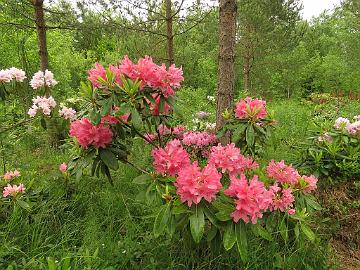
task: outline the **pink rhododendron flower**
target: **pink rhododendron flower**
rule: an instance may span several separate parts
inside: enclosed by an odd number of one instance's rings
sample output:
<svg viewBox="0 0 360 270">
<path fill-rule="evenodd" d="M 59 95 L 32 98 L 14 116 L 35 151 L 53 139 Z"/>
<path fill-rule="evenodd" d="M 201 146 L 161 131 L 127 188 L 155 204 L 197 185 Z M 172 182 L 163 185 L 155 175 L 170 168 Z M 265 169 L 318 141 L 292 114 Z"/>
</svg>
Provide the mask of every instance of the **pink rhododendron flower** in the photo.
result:
<svg viewBox="0 0 360 270">
<path fill-rule="evenodd" d="M 209 164 L 201 170 L 196 160 L 194 163 L 188 166 L 181 168 L 174 184 L 177 189 L 176 191 L 180 198 L 182 202 L 187 202 L 189 207 L 193 204 L 191 203 L 198 204 L 203 197 L 206 201 L 210 202 L 216 198 L 216 194 L 219 192 L 222 187 L 222 185 L 220 181 L 222 176 L 213 165 Z"/>
<path fill-rule="evenodd" d="M 236 206 L 235 211 L 230 215 L 236 223 L 241 219 L 246 223 L 250 222 L 250 221 L 254 224 L 256 224 L 258 218 L 261 218 L 264 211 L 266 211 L 271 204 L 272 200 L 272 193 L 267 190 L 262 182 L 258 181 L 258 177 L 256 174 L 248 184 L 248 182 L 245 175 L 242 173 L 239 179 L 233 176 L 230 176 L 231 182 L 229 188 L 224 191 L 224 194 L 228 196 L 235 197 L 235 202 Z"/>
<path fill-rule="evenodd" d="M 182 141 L 184 145 L 190 146 L 194 146 L 200 148 L 211 145 L 215 144 L 217 142 L 217 138 L 215 134 L 210 133 L 206 132 L 198 132 L 188 131 L 183 134 L 183 138 Z"/>
<path fill-rule="evenodd" d="M 95 68 L 89 70 L 88 73 L 88 78 L 94 87 L 96 88 L 100 87 L 102 83 L 100 81 L 99 83 L 99 78 L 101 78 L 104 80 L 106 80 L 106 71 L 104 67 L 101 64 L 97 63 L 95 64 Z"/>
<path fill-rule="evenodd" d="M 12 78 L 13 79 L 14 79 L 19 82 L 23 82 L 26 77 L 26 75 L 24 71 L 20 69 L 18 69 L 14 67 L 13 67 L 8 70 Z"/>
<path fill-rule="evenodd" d="M 15 171 L 9 171 L 4 174 L 3 177 L 4 180 L 9 181 L 14 178 L 17 177 L 21 176 L 20 172 L 17 170 L 13 170 Z"/>
<path fill-rule="evenodd" d="M 230 175 L 237 174 L 249 169 L 254 169 L 258 167 L 258 165 L 255 161 L 240 154 L 240 149 L 235 147 L 234 143 L 223 146 L 219 143 L 218 146 L 212 146 L 209 159 L 209 163 L 214 164 L 217 168 L 221 168 L 223 173 L 226 171 L 228 171 Z"/>
<path fill-rule="evenodd" d="M 241 100 L 236 104 L 235 109 L 235 116 L 240 119 L 252 118 L 253 119 L 261 119 L 265 118 L 267 114 L 266 107 L 266 101 L 264 101 L 257 99 L 253 99 L 249 97 L 246 98 Z"/>
<path fill-rule="evenodd" d="M 63 173 L 65 173 L 67 170 L 67 164 L 65 163 L 63 163 L 59 165 L 59 170 Z"/>
<path fill-rule="evenodd" d="M 296 212 L 296 210 L 294 209 L 288 209 L 288 214 L 290 215 L 294 215 Z"/>
<path fill-rule="evenodd" d="M 356 122 L 349 124 L 346 126 L 346 129 L 350 135 L 358 135 L 356 134 L 360 133 L 360 121 L 356 121 Z"/>
<path fill-rule="evenodd" d="M 41 71 L 36 72 L 30 82 L 31 87 L 35 90 L 37 89 L 45 86 L 50 87 L 54 86 L 58 83 L 54 78 L 54 76 L 52 72 L 48 70 L 45 70 L 45 72 Z"/>
<path fill-rule="evenodd" d="M 74 109 L 65 107 L 64 105 L 59 111 L 59 115 L 63 117 L 68 120 L 72 120 L 71 121 L 76 119 L 76 111 Z"/>
<path fill-rule="evenodd" d="M 270 207 L 271 210 L 275 210 L 279 209 L 280 211 L 285 212 L 285 210 L 293 206 L 293 201 L 294 203 L 295 199 L 292 193 L 292 189 L 290 188 L 281 188 L 279 187 L 277 182 L 276 182 L 268 189 L 271 191 L 272 195 L 272 203 Z"/>
<path fill-rule="evenodd" d="M 95 148 L 105 148 L 107 144 L 111 143 L 113 134 L 110 128 L 105 126 L 102 124 L 95 126 L 86 118 L 82 118 L 81 120 L 77 120 L 71 123 L 70 128 L 70 136 L 74 137 L 80 145 L 86 148 L 92 144 Z"/>
<path fill-rule="evenodd" d="M 154 160 L 153 165 L 157 173 L 167 175 L 173 176 L 177 175 L 180 169 L 189 166 L 190 160 L 187 152 L 183 149 L 179 140 L 175 139 L 167 143 L 166 148 L 157 148 L 152 150 L 151 154 Z"/>
<path fill-rule="evenodd" d="M 55 107 L 56 105 L 56 103 L 53 97 L 51 96 L 47 98 L 48 97 L 42 96 L 38 96 L 35 98 L 33 98 L 33 104 L 31 108 L 29 109 L 28 114 L 31 116 L 29 117 L 34 117 L 39 109 L 41 109 L 43 114 L 46 115 L 50 115 L 51 111 L 51 109 Z"/>
<path fill-rule="evenodd" d="M 335 122 L 334 127 L 337 129 L 345 129 L 350 123 L 349 119 L 341 117 L 340 117 L 336 119 Z"/>
<path fill-rule="evenodd" d="M 12 79 L 12 75 L 9 70 L 10 69 L 5 69 L 7 70 L 0 70 L 0 83 L 9 83 Z"/>
<path fill-rule="evenodd" d="M 23 193 L 25 192 L 25 188 L 23 184 L 18 185 L 20 186 L 14 185 L 13 186 L 9 184 L 4 188 L 3 193 L 3 197 L 7 197 L 10 196 L 14 197 L 19 193 Z"/>
<path fill-rule="evenodd" d="M 304 192 L 306 193 L 310 193 L 316 189 L 317 188 L 317 184 L 318 180 L 315 176 L 311 175 L 312 176 L 302 176 L 302 178 L 307 184 L 308 185 L 304 188 Z"/>
<path fill-rule="evenodd" d="M 282 183 L 288 183 L 293 185 L 297 185 L 300 176 L 297 170 L 295 169 L 290 165 L 286 165 L 283 160 L 279 162 L 276 162 L 273 160 L 268 164 L 267 169 L 267 175 L 271 178 L 273 178 Z"/>
</svg>

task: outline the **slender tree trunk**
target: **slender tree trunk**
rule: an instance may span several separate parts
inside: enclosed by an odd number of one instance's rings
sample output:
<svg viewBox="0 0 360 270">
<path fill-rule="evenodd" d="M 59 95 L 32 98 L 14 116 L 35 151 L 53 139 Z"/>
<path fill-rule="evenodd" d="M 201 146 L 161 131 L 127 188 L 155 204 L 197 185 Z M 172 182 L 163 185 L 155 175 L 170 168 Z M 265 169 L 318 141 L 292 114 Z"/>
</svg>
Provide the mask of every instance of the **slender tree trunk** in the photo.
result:
<svg viewBox="0 0 360 270">
<path fill-rule="evenodd" d="M 251 85 L 251 80 L 250 76 L 251 70 L 250 72 L 251 67 L 250 58 L 247 52 L 244 58 L 243 72 L 244 78 L 244 91 L 250 91 Z"/>
<path fill-rule="evenodd" d="M 37 28 L 38 44 L 40 60 L 40 66 L 42 71 L 44 71 L 48 68 L 49 64 L 47 47 L 46 36 L 46 27 L 44 17 L 44 13 L 43 4 L 44 0 L 32 0 L 32 3 L 34 7 L 35 12 L 36 30 Z"/>
<path fill-rule="evenodd" d="M 234 68 L 235 56 L 235 46 L 236 24 L 236 15 L 237 9 L 236 0 L 219 0 L 219 54 L 218 77 L 217 102 L 216 121 L 216 129 L 218 130 L 223 127 L 225 120 L 222 115 L 225 110 L 231 110 L 233 101 L 235 78 Z M 230 136 L 228 133 L 222 141 L 222 143 L 226 143 L 230 141 Z"/>
<path fill-rule="evenodd" d="M 166 8 L 166 15 L 167 35 L 167 54 L 168 62 L 169 66 L 174 63 L 174 54 L 173 35 L 173 25 L 172 8 L 172 4 L 171 0 L 165 0 Z"/>
</svg>

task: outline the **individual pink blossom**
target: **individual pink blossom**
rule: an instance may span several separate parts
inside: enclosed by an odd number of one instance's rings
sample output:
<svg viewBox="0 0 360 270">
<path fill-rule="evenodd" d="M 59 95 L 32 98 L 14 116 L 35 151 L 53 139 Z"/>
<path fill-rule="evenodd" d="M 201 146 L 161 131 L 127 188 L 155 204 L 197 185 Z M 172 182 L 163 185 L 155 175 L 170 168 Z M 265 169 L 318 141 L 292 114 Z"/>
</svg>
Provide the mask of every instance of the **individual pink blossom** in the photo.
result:
<svg viewBox="0 0 360 270">
<path fill-rule="evenodd" d="M 39 109 L 41 109 L 43 114 L 46 115 L 50 115 L 51 111 L 51 109 L 55 107 L 56 105 L 56 103 L 53 97 L 51 96 L 47 98 L 48 97 L 42 96 L 38 96 L 35 98 L 33 98 L 33 104 L 31 108 L 29 109 L 28 114 L 31 116 L 29 117 L 34 117 Z"/>
<path fill-rule="evenodd" d="M 4 180 L 9 181 L 14 178 L 17 177 L 21 176 L 21 173 L 17 170 L 13 170 L 15 171 L 9 171 L 4 174 L 3 177 Z"/>
<path fill-rule="evenodd" d="M 178 174 L 180 169 L 189 166 L 190 162 L 189 156 L 187 152 L 183 149 L 179 140 L 175 139 L 167 143 L 166 148 L 157 148 L 152 150 L 151 154 L 154 160 L 153 165 L 157 173 L 161 174 L 166 175 L 174 176 Z"/>
<path fill-rule="evenodd" d="M 306 193 L 310 193 L 316 189 L 317 187 L 317 185 L 318 179 L 313 175 L 309 176 L 304 176 L 300 177 L 306 182 L 306 187 L 302 190 Z"/>
<path fill-rule="evenodd" d="M 74 120 L 76 119 L 76 111 L 74 109 L 63 106 L 59 111 L 59 115 L 63 117 L 64 117 L 64 119 L 73 121 Z"/>
<path fill-rule="evenodd" d="M 111 143 L 113 134 L 110 128 L 105 126 L 101 123 L 95 127 L 87 118 L 82 118 L 81 120 L 77 120 L 71 123 L 70 128 L 70 136 L 74 137 L 80 145 L 86 148 L 92 144 L 95 148 L 106 148 L 107 144 Z"/>
<path fill-rule="evenodd" d="M 272 194 L 272 203 L 270 207 L 270 210 L 275 210 L 279 209 L 280 211 L 285 212 L 288 208 L 292 207 L 295 200 L 295 199 L 292 193 L 292 189 L 290 188 L 283 188 L 279 187 L 278 183 L 276 182 L 271 186 L 270 186 L 269 190 Z"/>
<path fill-rule="evenodd" d="M 281 183 L 288 183 L 292 185 L 296 185 L 298 183 L 299 177 L 300 176 L 297 170 L 290 165 L 286 165 L 283 160 L 279 162 L 276 162 L 273 160 L 268 164 L 267 169 L 267 174 L 270 178 L 274 178 L 275 179 Z"/>
<path fill-rule="evenodd" d="M 246 170 L 250 170 L 254 169 L 258 167 L 258 165 L 255 161 L 240 154 L 240 149 L 235 147 L 234 143 L 223 146 L 219 143 L 218 146 L 212 146 L 209 159 L 209 163 L 214 164 L 218 168 L 222 169 L 223 174 L 226 170 L 230 175 L 240 173 Z"/>
<path fill-rule="evenodd" d="M 14 79 L 19 82 L 23 82 L 26 77 L 26 75 L 24 71 L 20 69 L 18 69 L 14 67 L 13 67 L 8 70 L 12 78 L 13 79 Z"/>
<path fill-rule="evenodd" d="M 201 170 L 198 165 L 197 160 L 190 165 L 181 168 L 174 184 L 177 189 L 176 190 L 177 194 L 179 195 L 182 202 L 187 202 L 189 207 L 193 204 L 191 203 L 197 204 L 204 198 L 206 201 L 211 202 L 216 198 L 216 194 L 219 192 L 222 187 L 222 185 L 220 181 L 222 176 L 213 165 L 209 164 Z"/>
<path fill-rule="evenodd" d="M 294 209 L 288 209 L 288 214 L 290 215 L 294 215 L 296 212 L 296 210 Z"/>
<path fill-rule="evenodd" d="M 52 72 L 48 70 L 45 70 L 45 72 L 41 71 L 36 72 L 30 82 L 31 87 L 35 90 L 45 86 L 50 87 L 54 86 L 58 83 L 54 78 L 54 76 Z"/>
<path fill-rule="evenodd" d="M 17 197 L 15 196 L 19 193 L 24 193 L 25 191 L 25 186 L 22 184 L 18 185 L 11 185 L 9 184 L 4 188 L 3 193 L 3 197 L 9 197 L 7 196 Z"/>
<path fill-rule="evenodd" d="M 59 166 L 59 170 L 63 173 L 65 173 L 67 170 L 67 164 L 63 162 L 63 164 L 62 162 Z"/>
<path fill-rule="evenodd" d="M 0 70 L 0 83 L 7 83 L 11 82 L 12 78 L 12 76 L 9 70 L 10 69 L 5 69 L 7 70 Z"/>
<path fill-rule="evenodd" d="M 258 177 L 256 174 L 251 180 L 249 184 L 247 180 L 245 174 L 241 173 L 239 179 L 234 176 L 230 176 L 231 182 L 229 187 L 224 192 L 225 195 L 236 198 L 234 202 L 235 202 L 236 206 L 235 211 L 231 215 L 235 223 L 242 219 L 246 223 L 250 222 L 250 221 L 254 224 L 256 224 L 258 218 L 261 218 L 264 211 L 266 211 L 271 204 L 272 200 L 272 193 L 265 189 L 264 182 L 258 181 Z"/>
<path fill-rule="evenodd" d="M 267 114 L 266 107 L 266 101 L 264 101 L 257 99 L 253 99 L 249 97 L 242 99 L 236 104 L 235 109 L 235 116 L 240 119 L 244 119 L 248 118 L 255 119 L 261 119 L 265 118 Z"/>
<path fill-rule="evenodd" d="M 198 132 L 188 131 L 183 134 L 183 137 L 182 141 L 184 145 L 197 147 L 200 148 L 211 145 L 213 145 L 217 142 L 217 138 L 216 135 L 208 132 Z"/>
</svg>

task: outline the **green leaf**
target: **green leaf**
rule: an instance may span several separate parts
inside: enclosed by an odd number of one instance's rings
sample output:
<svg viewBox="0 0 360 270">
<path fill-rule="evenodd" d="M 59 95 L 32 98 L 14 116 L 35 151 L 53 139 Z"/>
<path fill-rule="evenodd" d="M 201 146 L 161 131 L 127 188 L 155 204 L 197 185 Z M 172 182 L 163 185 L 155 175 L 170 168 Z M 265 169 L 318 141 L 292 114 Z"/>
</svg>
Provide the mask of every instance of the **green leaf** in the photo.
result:
<svg viewBox="0 0 360 270">
<path fill-rule="evenodd" d="M 283 219 L 280 224 L 279 229 L 280 229 L 280 233 L 285 242 L 289 241 L 288 240 L 288 229 L 286 224 L 285 219 Z"/>
<path fill-rule="evenodd" d="M 193 238 L 196 243 L 199 243 L 201 240 L 204 233 L 205 221 L 204 214 L 202 208 L 198 207 L 196 207 L 195 212 L 194 214 L 190 216 L 190 230 Z"/>
<path fill-rule="evenodd" d="M 302 223 L 300 223 L 301 230 L 302 230 L 305 235 L 306 235 L 309 240 L 313 242 L 315 239 L 315 235 L 313 231 L 312 232 L 311 228 L 306 225 Z"/>
<path fill-rule="evenodd" d="M 188 207 L 183 204 L 179 204 L 181 205 L 177 205 L 172 208 L 172 212 L 175 216 L 176 215 L 182 214 L 187 212 L 191 212 Z"/>
<path fill-rule="evenodd" d="M 218 231 L 218 228 L 216 226 L 212 225 L 210 230 L 207 235 L 207 241 L 210 242 L 214 239 Z"/>
<path fill-rule="evenodd" d="M 119 167 L 118 161 L 114 153 L 108 149 L 105 148 L 104 150 L 103 147 L 100 151 L 100 157 L 103 162 L 110 168 L 113 170 L 117 170 Z"/>
<path fill-rule="evenodd" d="M 30 205 L 26 202 L 22 200 L 17 200 L 18 205 L 23 208 L 23 209 L 28 210 L 30 209 Z"/>
<path fill-rule="evenodd" d="M 101 116 L 99 112 L 97 110 L 93 109 L 90 114 L 90 121 L 91 121 L 93 125 L 98 125 L 101 121 Z"/>
<path fill-rule="evenodd" d="M 232 140 L 232 142 L 236 142 L 235 143 L 239 141 L 243 135 L 244 132 L 247 126 L 245 125 L 247 124 L 240 124 L 235 130 L 233 133 Z"/>
<path fill-rule="evenodd" d="M 247 236 L 245 224 L 240 220 L 239 222 L 235 224 L 235 231 L 237 243 L 237 247 L 242 261 L 245 263 L 247 262 L 248 258 L 248 253 Z"/>
<path fill-rule="evenodd" d="M 261 237 L 269 241 L 273 241 L 273 238 L 271 234 L 263 227 L 259 224 L 254 224 L 256 225 L 251 225 L 254 231 L 255 229 L 256 231 L 256 233 Z"/>
<path fill-rule="evenodd" d="M 141 130 L 142 128 L 142 121 L 141 117 L 139 113 L 136 109 L 133 109 L 131 112 L 131 120 L 133 127 L 137 130 Z"/>
<path fill-rule="evenodd" d="M 246 141 L 249 147 L 253 146 L 255 142 L 255 138 L 254 129 L 252 125 L 250 125 L 246 130 Z"/>
<path fill-rule="evenodd" d="M 237 238 L 235 234 L 234 225 L 232 221 L 226 225 L 223 237 L 223 244 L 226 251 L 230 250 L 236 242 Z"/>
<path fill-rule="evenodd" d="M 230 215 L 232 213 L 230 212 L 231 213 L 224 211 L 222 211 L 215 214 L 215 216 L 221 221 L 227 221 L 232 219 Z"/>
<path fill-rule="evenodd" d="M 305 196 L 305 198 L 306 204 L 315 210 L 320 210 L 322 209 L 321 205 L 317 202 L 316 202 L 314 197 L 312 196 Z"/>
<path fill-rule="evenodd" d="M 40 123 L 42 128 L 46 130 L 47 129 L 47 125 L 45 119 L 43 118 L 41 118 Z"/>
<path fill-rule="evenodd" d="M 48 257 L 47 259 L 48 263 L 48 270 L 56 270 L 57 268 L 55 261 L 52 257 Z"/>
<path fill-rule="evenodd" d="M 134 178 L 132 182 L 135 184 L 143 185 L 148 184 L 151 182 L 149 181 L 153 179 L 152 178 L 151 176 L 147 174 L 144 174 L 139 176 L 135 178 Z"/>
<path fill-rule="evenodd" d="M 170 209 L 170 204 L 166 204 L 161 206 L 159 211 L 157 215 L 155 220 L 153 230 L 155 238 L 156 237 L 160 236 L 164 231 L 171 216 Z"/>
</svg>

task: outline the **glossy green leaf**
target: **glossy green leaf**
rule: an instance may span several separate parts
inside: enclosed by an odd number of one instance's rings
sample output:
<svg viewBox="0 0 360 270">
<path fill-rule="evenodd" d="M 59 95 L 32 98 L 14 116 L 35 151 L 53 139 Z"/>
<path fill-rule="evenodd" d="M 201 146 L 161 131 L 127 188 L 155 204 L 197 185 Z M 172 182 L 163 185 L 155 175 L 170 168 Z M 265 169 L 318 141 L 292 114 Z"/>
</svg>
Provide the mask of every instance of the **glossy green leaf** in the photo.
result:
<svg viewBox="0 0 360 270">
<path fill-rule="evenodd" d="M 246 139 L 247 145 L 251 147 L 252 146 L 253 146 L 255 142 L 255 138 L 254 129 L 252 125 L 250 125 L 246 130 Z"/>
<path fill-rule="evenodd" d="M 170 208 L 170 204 L 166 204 L 161 206 L 159 211 L 157 215 L 155 220 L 153 230 L 155 238 L 156 237 L 160 236 L 165 230 L 169 221 L 171 217 Z"/>
<path fill-rule="evenodd" d="M 144 174 L 139 176 L 135 178 L 134 178 L 132 182 L 135 184 L 143 185 L 148 184 L 150 184 L 150 182 L 152 179 L 152 177 L 151 176 L 147 174 Z"/>
<path fill-rule="evenodd" d="M 311 228 L 306 225 L 302 223 L 300 223 L 300 227 L 303 232 L 307 237 L 310 241 L 314 241 L 315 239 L 315 235 L 313 231 L 312 232 Z"/>
<path fill-rule="evenodd" d="M 236 239 L 238 251 L 240 255 L 242 261 L 245 263 L 248 261 L 248 253 L 247 234 L 245 225 L 241 219 L 239 222 L 235 224 L 235 229 Z"/>
<path fill-rule="evenodd" d="M 196 211 L 189 217 L 190 223 L 190 228 L 191 234 L 195 242 L 198 243 L 200 242 L 204 233 L 205 221 L 204 214 L 202 208 L 198 207 L 194 210 Z"/>
<path fill-rule="evenodd" d="M 227 249 L 227 251 L 231 249 L 237 240 L 237 238 L 235 234 L 234 225 L 235 224 L 231 221 L 226 225 L 223 237 L 223 244 L 226 251 Z"/>
<path fill-rule="evenodd" d="M 119 168 L 119 164 L 117 159 L 113 152 L 108 149 L 105 148 L 100 150 L 100 157 L 103 162 L 111 169 L 113 170 L 117 170 Z"/>
</svg>

